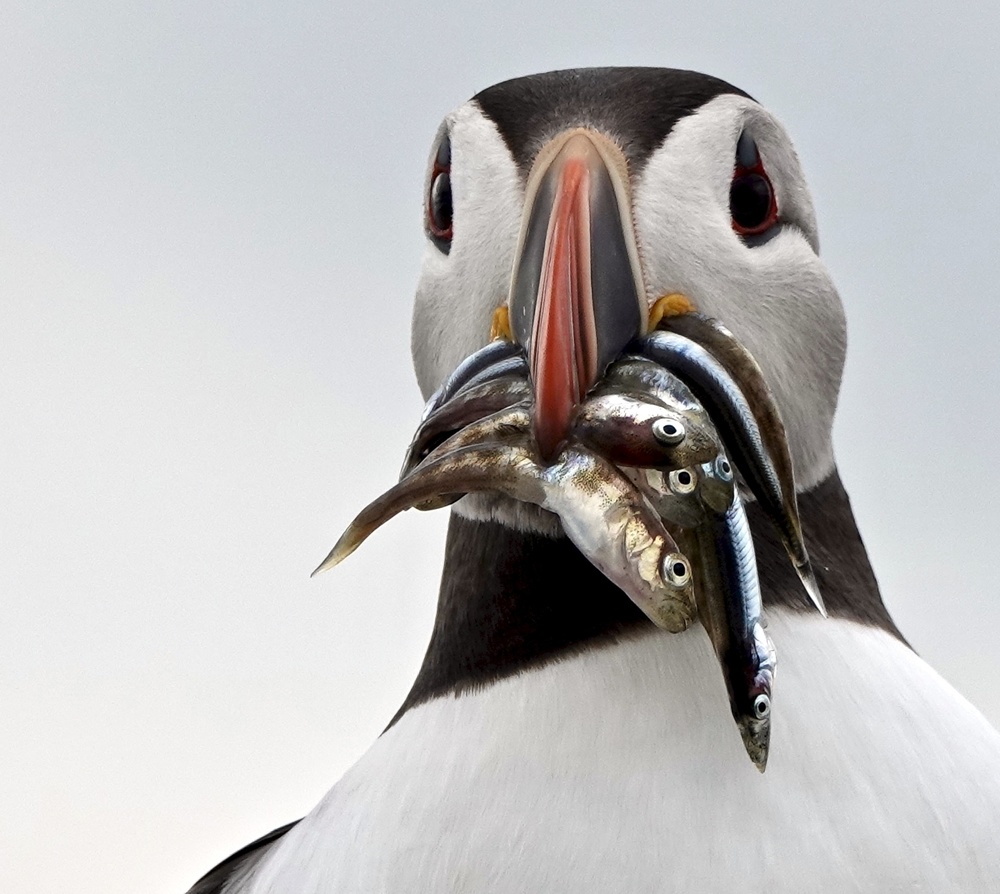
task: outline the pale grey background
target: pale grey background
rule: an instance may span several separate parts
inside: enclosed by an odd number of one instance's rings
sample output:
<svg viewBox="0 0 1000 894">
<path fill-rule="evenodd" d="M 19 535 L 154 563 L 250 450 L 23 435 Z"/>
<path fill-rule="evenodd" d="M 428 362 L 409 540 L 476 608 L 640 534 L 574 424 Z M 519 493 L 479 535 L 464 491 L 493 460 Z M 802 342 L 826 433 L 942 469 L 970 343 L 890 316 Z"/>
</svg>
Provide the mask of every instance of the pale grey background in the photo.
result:
<svg viewBox="0 0 1000 894">
<path fill-rule="evenodd" d="M 852 342 L 836 434 L 840 463 L 891 611 L 916 648 L 993 720 L 999 721 L 996 427 L 998 396 L 998 29 L 993 4 L 667 3 L 483 4 L 440 2 L 393 8 L 302 3 L 114 2 L 6 4 L 0 34 L 0 750 L 0 890 L 7 892 L 181 892 L 216 861 L 254 837 L 305 812 L 377 735 L 406 693 L 429 636 L 446 515 L 408 513 L 383 530 L 333 575 L 307 578 L 353 512 L 392 481 L 421 405 L 409 364 L 408 319 L 422 245 L 421 192 L 426 154 L 440 117 L 479 89 L 514 74 L 586 64 L 648 64 L 695 68 L 732 80 L 776 111 L 795 138 L 816 198 L 825 258 L 846 302 Z"/>
</svg>

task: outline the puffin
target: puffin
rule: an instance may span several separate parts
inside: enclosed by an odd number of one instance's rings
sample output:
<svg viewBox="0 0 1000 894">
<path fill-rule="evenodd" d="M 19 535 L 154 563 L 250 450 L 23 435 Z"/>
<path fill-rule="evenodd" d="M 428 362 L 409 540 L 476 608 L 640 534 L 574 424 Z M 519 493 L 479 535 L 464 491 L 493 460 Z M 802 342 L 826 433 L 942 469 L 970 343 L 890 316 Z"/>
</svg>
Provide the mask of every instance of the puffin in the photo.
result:
<svg viewBox="0 0 1000 894">
<path fill-rule="evenodd" d="M 508 308 L 512 331 L 529 331 L 536 435 L 555 445 L 587 390 L 665 295 L 684 295 L 698 311 L 722 321 L 755 356 L 780 408 L 793 460 L 801 521 L 828 616 L 811 609 L 777 536 L 753 500 L 747 504 L 770 638 L 777 650 L 770 759 L 763 775 L 746 761 L 709 640 L 698 623 L 679 635 L 661 631 L 574 548 L 549 513 L 501 496 L 467 495 L 451 508 L 436 618 L 423 664 L 404 702 L 379 738 L 303 819 L 270 832 L 217 865 L 188 894 L 332 894 L 336 892 L 703 892 L 983 892 L 1000 887 L 1000 733 L 911 649 L 884 605 L 837 468 L 831 433 L 846 350 L 844 306 L 820 255 L 814 208 L 797 154 L 781 123 L 747 93 L 717 78 L 690 71 L 653 68 L 589 68 L 518 77 L 485 89 L 444 119 L 430 147 L 425 185 L 424 254 L 413 313 L 412 352 L 418 383 L 427 399 L 464 359 L 487 344 L 499 308 Z M 566 233 L 569 273 L 532 237 L 539 222 Z M 581 168 L 600 184 L 582 198 L 562 202 L 560 192 Z"/>
</svg>

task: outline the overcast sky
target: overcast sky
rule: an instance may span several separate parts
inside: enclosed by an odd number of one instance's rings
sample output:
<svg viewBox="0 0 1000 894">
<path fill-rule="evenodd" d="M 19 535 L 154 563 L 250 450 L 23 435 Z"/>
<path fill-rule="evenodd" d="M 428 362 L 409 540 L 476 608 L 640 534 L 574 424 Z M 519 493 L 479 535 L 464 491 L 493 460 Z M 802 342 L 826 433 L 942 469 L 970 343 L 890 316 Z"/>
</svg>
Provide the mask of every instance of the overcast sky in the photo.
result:
<svg viewBox="0 0 1000 894">
<path fill-rule="evenodd" d="M 403 699 L 423 655 L 431 625 L 447 513 L 402 515 L 331 575 L 308 579 L 353 513 L 392 482 L 422 405 L 409 362 L 409 316 L 422 248 L 421 195 L 426 154 L 441 117 L 481 88 L 517 74 L 579 65 L 638 64 L 691 68 L 718 75 L 751 92 L 782 119 L 797 145 L 816 200 L 824 256 L 847 307 L 851 345 L 835 436 L 840 466 L 892 615 L 917 649 L 996 723 L 1000 722 L 997 559 L 1000 238 L 998 24 L 994 4 L 668 3 L 481 4 L 442 2 L 400 8 L 295 2 L 21 3 L 6 4 L 0 47 L 0 743 L 0 891 L 120 894 L 182 892 L 211 865 L 251 839 L 306 812 L 374 739 Z"/>
</svg>

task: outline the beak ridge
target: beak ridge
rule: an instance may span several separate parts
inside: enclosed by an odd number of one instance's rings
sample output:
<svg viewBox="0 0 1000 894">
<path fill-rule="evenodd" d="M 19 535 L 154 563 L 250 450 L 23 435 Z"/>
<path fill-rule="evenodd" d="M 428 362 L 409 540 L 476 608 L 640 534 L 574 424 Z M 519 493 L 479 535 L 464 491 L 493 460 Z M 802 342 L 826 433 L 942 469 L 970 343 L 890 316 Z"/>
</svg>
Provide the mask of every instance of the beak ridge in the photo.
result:
<svg viewBox="0 0 1000 894">
<path fill-rule="evenodd" d="M 645 296 L 632 223 L 627 173 L 623 153 L 605 137 L 593 131 L 578 129 L 559 135 L 541 150 L 529 176 L 524 215 L 509 299 L 510 322 L 514 340 L 525 347 L 535 393 L 534 432 L 542 459 L 552 460 L 566 440 L 576 409 L 586 394 L 630 340 L 644 331 L 647 319 Z"/>
</svg>

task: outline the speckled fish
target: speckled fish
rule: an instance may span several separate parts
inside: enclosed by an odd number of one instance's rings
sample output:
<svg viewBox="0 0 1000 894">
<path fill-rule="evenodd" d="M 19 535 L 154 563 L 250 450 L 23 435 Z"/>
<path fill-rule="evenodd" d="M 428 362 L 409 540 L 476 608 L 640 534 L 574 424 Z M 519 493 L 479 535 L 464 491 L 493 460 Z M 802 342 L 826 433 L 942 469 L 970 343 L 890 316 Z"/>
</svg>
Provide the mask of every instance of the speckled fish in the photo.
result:
<svg viewBox="0 0 1000 894">
<path fill-rule="evenodd" d="M 468 387 L 456 389 L 456 393 L 447 401 L 425 416 L 416 432 L 404 458 L 400 478 L 404 478 L 438 446 L 463 429 L 513 405 L 530 402 L 532 396 L 530 386 L 525 375 L 516 372 L 501 375 Z"/>
<path fill-rule="evenodd" d="M 785 440 L 783 428 L 762 433 L 755 407 L 751 407 L 740 386 L 727 369 L 705 347 L 675 332 L 655 331 L 635 342 L 633 348 L 682 377 L 711 415 L 729 452 L 757 500 L 777 528 L 787 551 L 810 599 L 825 617 L 826 612 L 804 543 L 796 504 L 794 480 L 790 477 L 790 462 L 779 471 L 768 448 L 771 443 Z M 760 414 L 767 427 L 780 420 L 776 409 Z M 770 397 L 769 392 L 756 392 L 755 399 Z M 773 400 L 764 401 L 774 407 Z"/>
<path fill-rule="evenodd" d="M 675 470 L 645 469 L 627 469 L 628 477 L 646 494 L 656 511 L 671 525 L 689 528 L 702 525 L 708 512 L 720 514 L 728 510 L 736 493 L 735 477 L 732 467 L 724 453 L 720 453 L 713 461 Z"/>
<path fill-rule="evenodd" d="M 614 363 L 592 390 L 591 395 L 614 393 L 627 394 L 654 402 L 683 415 L 692 414 L 707 421 L 708 415 L 698 399 L 684 382 L 658 362 L 636 354 L 625 354 Z"/>
<path fill-rule="evenodd" d="M 431 456 L 408 476 L 364 509 L 353 521 L 315 573 L 333 567 L 353 552 L 372 532 L 401 511 L 442 494 L 496 491 L 518 500 L 533 503 L 557 514 L 569 539 L 657 625 L 674 633 L 688 628 L 696 613 L 690 564 L 642 493 L 606 460 L 582 448 L 569 446 L 548 467 L 538 464 L 528 433 L 520 434 L 520 443 L 466 446 Z"/>
</svg>

